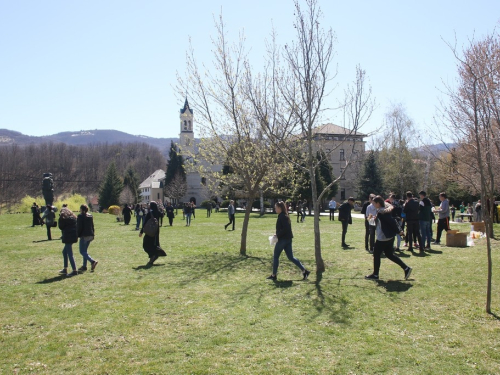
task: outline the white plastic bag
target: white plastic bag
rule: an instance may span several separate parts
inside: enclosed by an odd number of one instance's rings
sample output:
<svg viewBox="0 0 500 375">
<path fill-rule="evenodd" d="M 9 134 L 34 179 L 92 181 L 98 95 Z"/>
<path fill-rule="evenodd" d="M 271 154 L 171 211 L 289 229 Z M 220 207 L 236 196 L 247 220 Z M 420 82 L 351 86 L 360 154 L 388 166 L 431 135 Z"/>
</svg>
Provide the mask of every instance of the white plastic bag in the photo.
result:
<svg viewBox="0 0 500 375">
<path fill-rule="evenodd" d="M 274 246 L 278 241 L 278 239 L 276 235 L 271 235 L 273 236 L 269 236 L 269 242 L 271 246 Z"/>
<path fill-rule="evenodd" d="M 472 236 L 467 236 L 467 246 L 471 247 L 474 246 L 474 242 L 472 238 L 470 237 Z"/>
</svg>

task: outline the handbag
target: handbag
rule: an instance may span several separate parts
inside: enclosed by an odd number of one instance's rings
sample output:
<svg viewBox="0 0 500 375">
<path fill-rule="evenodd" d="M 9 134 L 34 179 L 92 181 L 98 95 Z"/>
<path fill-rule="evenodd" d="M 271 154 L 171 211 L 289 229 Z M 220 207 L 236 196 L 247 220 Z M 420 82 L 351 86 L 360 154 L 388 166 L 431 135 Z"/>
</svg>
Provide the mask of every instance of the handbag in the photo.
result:
<svg viewBox="0 0 500 375">
<path fill-rule="evenodd" d="M 159 228 L 158 225 L 158 221 L 155 217 L 151 216 L 149 220 L 147 221 L 142 230 L 145 234 L 151 237 L 155 237 L 157 232 Z"/>
</svg>

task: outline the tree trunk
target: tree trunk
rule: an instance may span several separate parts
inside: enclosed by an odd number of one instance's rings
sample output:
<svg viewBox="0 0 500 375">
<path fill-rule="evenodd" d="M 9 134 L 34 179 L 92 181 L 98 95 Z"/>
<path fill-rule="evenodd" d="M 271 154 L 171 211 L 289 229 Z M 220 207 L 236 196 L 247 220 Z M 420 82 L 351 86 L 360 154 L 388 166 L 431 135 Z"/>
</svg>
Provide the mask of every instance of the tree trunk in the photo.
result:
<svg viewBox="0 0 500 375">
<path fill-rule="evenodd" d="M 320 212 L 319 207 L 319 202 L 317 198 L 317 190 L 314 166 L 311 162 L 309 170 L 311 178 L 312 199 L 314 210 L 314 239 L 315 251 L 316 269 L 316 273 L 319 274 L 325 272 L 325 267 L 321 252 L 321 242 L 319 222 L 319 216 Z"/>
<path fill-rule="evenodd" d="M 262 217 L 265 213 L 264 200 L 263 196 L 263 192 L 264 191 L 260 190 L 260 214 Z"/>
<path fill-rule="evenodd" d="M 242 226 L 241 238 L 240 251 L 240 255 L 244 256 L 248 255 L 246 253 L 246 243 L 248 228 L 249 220 L 252 208 L 252 205 L 247 202 L 244 219 Z M 253 197 L 248 200 L 253 202 L 254 198 L 254 195 L 251 196 Z"/>
</svg>

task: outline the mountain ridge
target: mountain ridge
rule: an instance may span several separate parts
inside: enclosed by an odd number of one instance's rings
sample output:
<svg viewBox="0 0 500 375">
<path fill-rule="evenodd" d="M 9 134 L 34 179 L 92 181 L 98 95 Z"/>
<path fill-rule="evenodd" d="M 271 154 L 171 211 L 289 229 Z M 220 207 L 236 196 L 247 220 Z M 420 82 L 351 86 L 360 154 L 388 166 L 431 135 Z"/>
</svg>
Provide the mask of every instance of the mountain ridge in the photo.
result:
<svg viewBox="0 0 500 375">
<path fill-rule="evenodd" d="M 158 148 L 163 154 L 168 153 L 171 141 L 178 142 L 180 138 L 158 138 L 139 135 L 134 135 L 117 130 L 107 129 L 103 130 L 99 129 L 91 130 L 67 131 L 45 136 L 29 136 L 17 131 L 6 129 L 0 129 L 0 147 L 15 144 L 22 146 L 33 144 L 40 144 L 46 142 L 51 142 L 64 143 L 70 145 L 85 145 L 99 143 L 134 143 L 138 142 L 147 144 Z"/>
</svg>

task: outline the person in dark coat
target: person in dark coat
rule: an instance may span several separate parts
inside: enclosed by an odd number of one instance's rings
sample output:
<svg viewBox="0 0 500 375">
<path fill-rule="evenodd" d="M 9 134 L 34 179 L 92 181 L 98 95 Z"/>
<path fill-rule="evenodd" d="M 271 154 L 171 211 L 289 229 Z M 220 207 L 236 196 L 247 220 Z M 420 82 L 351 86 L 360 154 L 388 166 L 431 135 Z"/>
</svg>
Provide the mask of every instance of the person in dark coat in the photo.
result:
<svg viewBox="0 0 500 375">
<path fill-rule="evenodd" d="M 87 205 L 84 204 L 80 206 L 80 213 L 77 218 L 77 234 L 80 239 L 79 246 L 80 253 L 83 258 L 83 265 L 79 269 L 79 271 L 87 271 L 87 261 L 89 261 L 91 265 L 91 272 L 93 272 L 98 263 L 98 262 L 91 257 L 88 253 L 88 248 L 95 235 L 93 219 L 92 215 L 88 213 L 89 209 Z"/>
<path fill-rule="evenodd" d="M 413 250 L 413 244 L 417 245 L 417 239 L 420 252 L 422 255 L 424 252 L 424 246 L 420 232 L 419 217 L 419 208 L 420 210 L 419 202 L 414 199 L 411 190 L 406 193 L 407 200 L 404 206 L 403 211 L 406 215 L 406 219 L 408 240 L 408 249 L 411 253 Z"/>
<path fill-rule="evenodd" d="M 340 205 L 338 217 L 342 224 L 342 244 L 341 246 L 345 248 L 349 247 L 349 245 L 345 243 L 345 238 L 349 224 L 352 224 L 352 220 L 351 211 L 354 205 L 355 201 L 353 197 L 349 197 L 347 201 Z"/>
<path fill-rule="evenodd" d="M 78 241 L 77 228 L 77 218 L 72 211 L 67 208 L 63 208 L 61 211 L 59 221 L 59 228 L 62 232 L 61 241 L 65 244 L 62 252 L 63 256 L 64 264 L 64 268 L 58 273 L 69 277 L 74 276 L 79 274 L 76 268 L 76 264 L 73 255 L 72 245 Z M 68 264 L 68 258 L 70 264 L 72 268 L 72 272 L 70 273 L 67 272 Z"/>
<path fill-rule="evenodd" d="M 124 219 L 124 223 L 125 225 L 129 225 L 131 218 L 131 213 L 132 211 L 128 204 L 125 204 L 123 209 L 122 211 Z"/>
<path fill-rule="evenodd" d="M 166 215 L 169 221 L 169 225 L 172 226 L 174 217 L 175 217 L 174 210 L 174 208 L 170 202 L 167 202 L 166 209 L 165 207 Z"/>
<path fill-rule="evenodd" d="M 55 209 L 51 206 L 47 205 L 45 210 L 42 216 L 42 224 L 45 224 L 46 226 L 48 240 L 52 240 L 51 235 L 51 230 L 52 226 L 56 219 L 55 218 L 55 212 L 54 214 Z"/>
<path fill-rule="evenodd" d="M 158 225 L 156 233 L 154 237 L 147 235 L 144 236 L 143 241 L 143 248 L 145 252 L 149 255 L 149 259 L 148 265 L 152 265 L 158 259 L 159 255 L 159 250 L 161 250 L 159 238 L 159 227 Z M 160 214 L 156 202 L 151 202 L 149 211 L 145 217 L 144 222 L 143 228 L 140 230 L 139 237 L 143 237 L 143 229 L 144 227 L 151 218 L 155 218 L 159 224 L 159 220 Z"/>
<path fill-rule="evenodd" d="M 40 210 L 36 202 L 34 202 L 31 208 L 32 216 L 33 214 L 32 223 L 32 227 L 34 227 L 38 225 L 41 225 Z"/>
<path fill-rule="evenodd" d="M 284 250 L 289 260 L 295 264 L 302 272 L 304 281 L 306 280 L 310 273 L 293 254 L 292 245 L 293 234 L 291 227 L 291 221 L 284 202 L 281 201 L 275 204 L 275 209 L 278 216 L 276 224 L 276 232 L 275 237 L 277 237 L 277 242 L 274 249 L 273 271 L 271 275 L 266 278 L 275 281 L 277 278 L 277 272 L 279 264 L 279 259 L 282 252 Z"/>
</svg>

